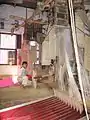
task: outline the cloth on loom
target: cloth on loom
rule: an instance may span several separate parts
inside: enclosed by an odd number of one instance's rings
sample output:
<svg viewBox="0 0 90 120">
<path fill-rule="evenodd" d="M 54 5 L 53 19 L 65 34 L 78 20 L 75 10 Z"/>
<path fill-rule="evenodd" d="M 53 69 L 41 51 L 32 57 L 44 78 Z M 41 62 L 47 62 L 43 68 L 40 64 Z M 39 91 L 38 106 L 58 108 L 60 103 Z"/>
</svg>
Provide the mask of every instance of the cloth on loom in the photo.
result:
<svg viewBox="0 0 90 120">
<path fill-rule="evenodd" d="M 30 79 L 31 81 L 32 77 L 31 75 L 27 75 L 29 81 Z"/>
</svg>

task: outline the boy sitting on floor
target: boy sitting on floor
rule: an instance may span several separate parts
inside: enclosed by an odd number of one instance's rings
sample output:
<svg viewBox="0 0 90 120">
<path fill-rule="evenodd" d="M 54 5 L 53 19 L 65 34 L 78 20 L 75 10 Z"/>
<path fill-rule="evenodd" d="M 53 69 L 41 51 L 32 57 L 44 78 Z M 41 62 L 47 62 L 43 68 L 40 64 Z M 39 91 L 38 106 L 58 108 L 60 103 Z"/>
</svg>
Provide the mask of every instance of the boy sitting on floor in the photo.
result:
<svg viewBox="0 0 90 120">
<path fill-rule="evenodd" d="M 29 86 L 31 85 L 31 81 L 29 80 L 32 78 L 29 74 L 28 76 L 28 73 L 26 69 L 28 64 L 26 61 L 23 61 L 22 66 L 19 73 L 18 78 L 19 83 L 21 83 L 24 87 Z"/>
</svg>

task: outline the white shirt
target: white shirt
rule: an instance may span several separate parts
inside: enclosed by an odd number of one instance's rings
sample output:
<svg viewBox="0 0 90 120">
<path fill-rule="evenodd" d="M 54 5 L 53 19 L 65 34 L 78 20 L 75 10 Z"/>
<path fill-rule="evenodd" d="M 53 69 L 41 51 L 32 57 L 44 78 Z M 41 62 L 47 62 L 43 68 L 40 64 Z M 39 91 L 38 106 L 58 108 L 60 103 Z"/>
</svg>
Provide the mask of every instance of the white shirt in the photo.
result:
<svg viewBox="0 0 90 120">
<path fill-rule="evenodd" d="M 22 77 L 27 75 L 27 70 L 23 67 L 22 67 L 19 72 L 19 77 Z"/>
</svg>

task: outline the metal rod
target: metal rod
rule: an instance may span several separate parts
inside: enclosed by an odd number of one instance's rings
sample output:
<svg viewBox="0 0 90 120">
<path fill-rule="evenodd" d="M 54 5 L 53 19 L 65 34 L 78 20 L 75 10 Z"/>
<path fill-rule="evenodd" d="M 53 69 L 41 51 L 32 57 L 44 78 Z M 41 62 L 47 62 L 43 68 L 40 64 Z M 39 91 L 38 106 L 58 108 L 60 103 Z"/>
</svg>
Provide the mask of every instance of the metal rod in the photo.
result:
<svg viewBox="0 0 90 120">
<path fill-rule="evenodd" d="M 26 9 L 26 21 L 27 19 L 27 7 Z"/>
<path fill-rule="evenodd" d="M 71 23 L 72 34 L 74 47 L 76 60 L 77 68 L 78 77 L 80 85 L 82 97 L 83 102 L 84 106 L 87 119 L 88 120 L 89 120 L 88 112 L 87 109 L 85 97 L 83 89 L 82 79 L 80 65 L 80 61 L 78 51 L 77 39 L 76 35 L 75 24 L 74 15 L 73 8 L 73 4 L 72 0 L 68 0 L 69 8 L 70 13 Z"/>
<path fill-rule="evenodd" d="M 25 41 L 27 38 L 27 7 L 26 9 L 26 14 L 25 25 L 24 29 L 25 31 Z"/>
</svg>

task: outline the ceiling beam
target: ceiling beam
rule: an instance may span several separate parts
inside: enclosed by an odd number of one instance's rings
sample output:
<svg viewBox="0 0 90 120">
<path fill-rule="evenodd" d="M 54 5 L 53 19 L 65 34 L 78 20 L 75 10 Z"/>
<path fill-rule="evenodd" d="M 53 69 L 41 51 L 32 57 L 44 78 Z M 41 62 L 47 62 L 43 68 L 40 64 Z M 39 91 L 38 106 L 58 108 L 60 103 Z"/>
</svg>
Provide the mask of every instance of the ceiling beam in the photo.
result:
<svg viewBox="0 0 90 120">
<path fill-rule="evenodd" d="M 34 1 L 30 0 L 4 0 L 6 1 L 0 0 L 0 4 L 8 4 L 9 5 L 22 7 L 34 9 L 37 7 L 37 0 L 32 0 Z"/>
</svg>

